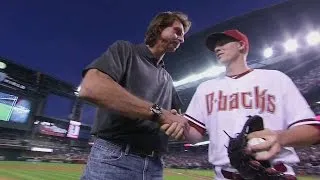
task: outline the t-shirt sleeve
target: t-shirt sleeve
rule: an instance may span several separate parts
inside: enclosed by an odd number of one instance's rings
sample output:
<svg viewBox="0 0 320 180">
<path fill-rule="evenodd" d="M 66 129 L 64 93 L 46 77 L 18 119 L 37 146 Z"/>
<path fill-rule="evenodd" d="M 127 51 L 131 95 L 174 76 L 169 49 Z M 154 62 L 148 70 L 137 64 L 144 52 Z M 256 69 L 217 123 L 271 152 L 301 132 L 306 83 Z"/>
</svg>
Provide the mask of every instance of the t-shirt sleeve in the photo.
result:
<svg viewBox="0 0 320 180">
<path fill-rule="evenodd" d="M 116 41 L 99 57 L 92 62 L 83 70 L 82 75 L 84 77 L 87 71 L 91 69 L 96 69 L 110 76 L 114 81 L 119 82 L 120 82 L 126 71 L 126 67 L 131 47 L 129 43 L 130 42 L 122 41 Z"/>
<path fill-rule="evenodd" d="M 182 109 L 183 103 L 178 93 L 175 88 L 176 87 L 173 87 L 172 92 L 172 105 L 171 109 L 174 109 L 178 111 Z"/>
<path fill-rule="evenodd" d="M 282 86 L 284 90 L 284 109 L 286 121 L 286 124 L 288 128 L 299 125 L 308 124 L 320 125 L 320 122 L 316 120 L 314 112 L 313 112 L 308 103 L 294 83 L 287 75 L 283 74 L 283 86 Z"/>
<path fill-rule="evenodd" d="M 203 135 L 205 134 L 206 128 L 206 119 L 205 108 L 206 106 L 205 97 L 201 92 L 200 86 L 199 86 L 193 96 L 184 115 L 189 121 L 189 124 L 196 129 Z"/>
</svg>

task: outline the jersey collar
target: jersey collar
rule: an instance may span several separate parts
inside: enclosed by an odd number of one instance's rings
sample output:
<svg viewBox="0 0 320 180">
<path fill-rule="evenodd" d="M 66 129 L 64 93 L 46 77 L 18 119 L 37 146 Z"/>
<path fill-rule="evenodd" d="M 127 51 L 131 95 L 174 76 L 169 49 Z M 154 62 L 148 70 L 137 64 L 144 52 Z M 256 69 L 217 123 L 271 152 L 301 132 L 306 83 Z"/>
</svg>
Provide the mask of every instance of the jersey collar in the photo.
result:
<svg viewBox="0 0 320 180">
<path fill-rule="evenodd" d="M 238 79 L 249 73 L 253 71 L 255 69 L 250 69 L 242 73 L 236 75 L 226 76 L 233 79 Z"/>
</svg>

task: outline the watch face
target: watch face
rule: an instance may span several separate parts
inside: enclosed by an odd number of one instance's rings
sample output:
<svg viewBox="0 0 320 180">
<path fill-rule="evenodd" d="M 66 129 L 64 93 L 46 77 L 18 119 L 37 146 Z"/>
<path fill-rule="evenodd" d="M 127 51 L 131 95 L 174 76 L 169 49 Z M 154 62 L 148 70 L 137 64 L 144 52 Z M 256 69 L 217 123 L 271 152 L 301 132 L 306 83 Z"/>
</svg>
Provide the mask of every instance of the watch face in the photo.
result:
<svg viewBox="0 0 320 180">
<path fill-rule="evenodd" d="M 162 111 L 158 109 L 154 109 L 154 112 L 158 114 L 162 113 L 160 112 Z"/>
<path fill-rule="evenodd" d="M 153 112 L 154 113 L 158 115 L 160 115 L 162 113 L 161 108 L 157 105 L 155 105 L 155 106 L 151 108 Z"/>
</svg>

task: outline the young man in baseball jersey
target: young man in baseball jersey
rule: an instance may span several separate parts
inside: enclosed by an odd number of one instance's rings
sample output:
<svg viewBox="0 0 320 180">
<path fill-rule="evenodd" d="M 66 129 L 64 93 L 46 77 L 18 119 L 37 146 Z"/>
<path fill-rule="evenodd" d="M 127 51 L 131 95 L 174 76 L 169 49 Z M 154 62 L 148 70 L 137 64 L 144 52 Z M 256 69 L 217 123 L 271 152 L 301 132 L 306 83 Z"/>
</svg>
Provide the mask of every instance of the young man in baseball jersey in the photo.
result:
<svg viewBox="0 0 320 180">
<path fill-rule="evenodd" d="M 271 70 L 253 69 L 249 68 L 246 61 L 249 50 L 249 42 L 247 36 L 237 30 L 228 30 L 224 32 L 214 33 L 209 36 L 206 41 L 207 47 L 216 54 L 218 61 L 226 67 L 226 71 L 224 75 L 204 82 L 199 85 L 185 113 L 185 117 L 189 118 L 190 122 L 193 126 L 189 131 L 185 133 L 186 140 L 193 142 L 197 142 L 201 141 L 205 131 L 209 133 L 209 160 L 215 167 L 216 179 L 231 179 L 237 175 L 235 169 L 231 167 L 225 145 L 228 145 L 229 137 L 222 131 L 225 131 L 233 137 L 242 130 L 244 124 L 247 120 L 249 115 L 260 115 L 264 120 L 264 124 L 265 130 L 256 132 L 249 134 L 248 138 L 265 138 L 265 142 L 248 148 L 249 152 L 266 151 L 268 152 L 256 155 L 255 158 L 259 160 L 270 160 L 274 168 L 287 174 L 295 175 L 291 165 L 298 162 L 299 159 L 293 148 L 299 146 L 308 146 L 316 143 L 320 141 L 319 121 L 315 121 L 315 115 L 309 107 L 306 101 L 290 78 L 283 73 L 275 70 Z M 170 135 L 175 126 L 163 125 L 161 129 L 166 129 L 166 133 Z"/>
</svg>

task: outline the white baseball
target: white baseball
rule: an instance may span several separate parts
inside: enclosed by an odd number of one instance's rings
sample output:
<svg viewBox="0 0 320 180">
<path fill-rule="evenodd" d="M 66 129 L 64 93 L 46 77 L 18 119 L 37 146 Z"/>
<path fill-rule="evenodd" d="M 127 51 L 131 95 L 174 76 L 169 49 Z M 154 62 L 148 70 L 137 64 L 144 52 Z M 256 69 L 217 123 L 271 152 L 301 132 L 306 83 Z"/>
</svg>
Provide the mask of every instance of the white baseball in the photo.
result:
<svg viewBox="0 0 320 180">
<path fill-rule="evenodd" d="M 265 142 L 265 140 L 261 138 L 253 138 L 248 141 L 248 145 L 252 146 L 255 145 Z"/>
<path fill-rule="evenodd" d="M 248 143 L 249 146 L 252 146 L 265 142 L 265 140 L 261 138 L 253 138 L 249 140 Z M 258 156 L 262 157 L 260 156 L 265 156 L 266 153 L 268 153 L 268 151 L 261 151 L 259 152 L 254 153 L 256 154 L 254 155 Z"/>
</svg>

